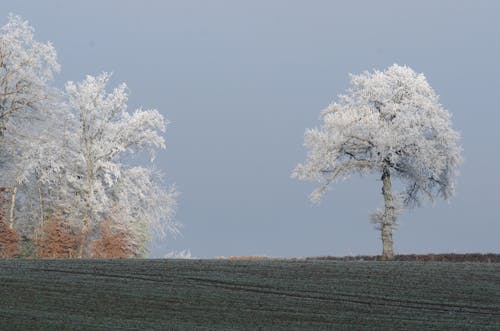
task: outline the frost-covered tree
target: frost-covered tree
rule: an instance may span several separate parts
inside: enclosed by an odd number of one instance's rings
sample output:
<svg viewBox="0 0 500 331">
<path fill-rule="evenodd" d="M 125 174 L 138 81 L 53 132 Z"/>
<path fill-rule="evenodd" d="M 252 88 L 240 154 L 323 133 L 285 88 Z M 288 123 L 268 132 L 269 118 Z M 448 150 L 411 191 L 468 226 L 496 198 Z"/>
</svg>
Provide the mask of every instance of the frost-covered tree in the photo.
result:
<svg viewBox="0 0 500 331">
<path fill-rule="evenodd" d="M 450 198 L 454 191 L 454 184 L 461 158 L 461 148 L 458 143 L 460 135 L 451 128 L 451 115 L 440 103 L 436 94 L 427 81 L 424 75 L 415 73 L 411 68 L 394 64 L 384 71 L 365 72 L 359 75 L 351 75 L 351 87 L 346 95 L 339 96 L 339 100 L 331 104 L 321 114 L 322 124 L 319 128 L 309 129 L 305 132 L 305 145 L 308 150 L 307 162 L 296 167 L 292 175 L 298 179 L 318 181 L 323 184 L 310 195 L 312 202 L 318 202 L 331 183 L 354 173 L 380 173 L 382 182 L 382 192 L 384 199 L 384 208 L 376 212 L 371 218 L 379 225 L 383 246 L 382 258 L 393 259 L 393 242 L 392 235 L 396 220 L 403 207 L 412 207 L 418 205 L 425 198 L 432 200 L 436 197 Z M 392 192 L 392 184 L 394 179 L 400 180 L 405 189 L 399 193 Z"/>
<path fill-rule="evenodd" d="M 34 40 L 33 29 L 29 24 L 18 16 L 10 15 L 7 24 L 0 29 L 0 138 L 4 133 L 7 123 L 13 116 L 22 115 L 22 111 L 38 111 L 49 97 L 48 82 L 53 78 L 53 73 L 59 71 L 60 66 L 57 62 L 56 52 L 51 43 L 41 43 Z"/>
<path fill-rule="evenodd" d="M 28 155 L 37 148 L 31 124 L 45 115 L 56 98 L 56 92 L 49 84 L 55 72 L 59 71 L 59 65 L 56 59 L 56 51 L 50 43 L 41 43 L 34 40 L 33 28 L 18 16 L 10 15 L 7 24 L 0 29 L 0 164 L 1 170 L 0 185 L 11 187 L 9 191 L 11 196 L 7 223 L 12 230 L 13 225 L 15 205 L 19 185 L 25 180 L 32 169 L 32 160 Z"/>
<path fill-rule="evenodd" d="M 147 251 L 147 245 L 152 239 L 151 234 L 154 233 L 162 237 L 169 233 L 175 234 L 178 233 L 178 224 L 172 221 L 171 216 L 175 213 L 177 193 L 174 187 L 167 190 L 162 188 L 162 174 L 155 170 L 139 166 L 133 166 L 135 167 L 123 168 L 121 177 L 111 189 L 109 193 L 112 200 L 118 202 L 121 209 L 118 219 L 121 224 L 126 226 L 131 232 L 134 240 L 132 243 L 133 251 L 135 256 L 143 256 Z"/>
<path fill-rule="evenodd" d="M 124 156 L 144 150 L 149 152 L 153 161 L 156 149 L 166 147 L 162 134 L 165 130 L 166 123 L 162 115 L 156 110 L 145 110 L 139 109 L 132 113 L 127 112 L 127 98 L 126 85 L 122 84 L 109 93 L 105 90 L 111 75 L 105 73 L 96 77 L 88 76 L 81 83 L 68 82 L 66 88 L 70 105 L 78 116 L 78 157 L 70 162 L 77 163 L 76 183 L 82 221 L 81 226 L 82 238 L 79 249 L 79 257 L 83 256 L 89 233 L 97 231 L 99 223 L 109 217 L 112 210 L 118 208 L 123 212 L 121 222 L 126 222 L 127 227 L 131 229 L 133 238 L 136 240 L 137 254 L 144 253 L 144 245 L 147 241 L 149 230 L 166 231 L 175 231 L 177 228 L 171 217 L 175 206 L 175 191 L 163 191 L 149 170 L 139 167 L 126 167 L 122 161 Z"/>
<path fill-rule="evenodd" d="M 66 175 L 73 172 L 74 163 L 67 161 L 75 159 L 75 147 L 68 144 L 68 134 L 74 134 L 74 128 L 70 127 L 72 118 L 68 108 L 61 101 L 62 94 L 53 89 L 49 98 L 39 105 L 34 116 L 34 111 L 21 110 L 6 123 L 6 129 L 1 137 L 0 152 L 0 184 L 9 187 L 10 201 L 6 223 L 11 230 L 14 226 L 21 235 L 23 245 L 33 248 L 33 244 L 37 242 L 37 237 L 43 227 L 44 222 L 52 211 L 61 209 L 63 202 L 70 206 L 76 205 L 60 193 L 67 193 L 69 197 L 74 197 L 74 193 L 65 189 L 67 180 Z"/>
<path fill-rule="evenodd" d="M 75 159 L 74 128 L 72 115 L 64 108 L 55 103 L 46 103 L 47 111 L 43 112 L 36 120 L 12 118 L 7 125 L 8 129 L 3 136 L 3 146 L 1 156 L 4 161 L 2 168 L 1 180 L 12 188 L 12 195 L 9 220 L 10 227 L 12 227 L 14 212 L 16 204 L 17 192 L 22 196 L 27 194 L 29 190 L 34 191 L 37 198 L 36 204 L 43 205 L 43 200 L 49 200 L 53 203 L 62 197 L 67 179 L 66 175 L 71 173 L 74 163 L 69 161 Z M 43 217 L 43 210 L 30 215 L 25 215 L 28 219 Z M 73 142 L 71 147 L 69 141 Z"/>
</svg>

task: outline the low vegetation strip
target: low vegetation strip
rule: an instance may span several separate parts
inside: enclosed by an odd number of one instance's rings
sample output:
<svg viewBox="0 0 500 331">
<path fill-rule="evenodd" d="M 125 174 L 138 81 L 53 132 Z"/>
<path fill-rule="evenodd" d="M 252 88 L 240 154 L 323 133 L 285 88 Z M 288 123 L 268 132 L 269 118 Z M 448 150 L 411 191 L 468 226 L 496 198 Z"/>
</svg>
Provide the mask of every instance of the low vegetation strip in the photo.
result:
<svg viewBox="0 0 500 331">
<path fill-rule="evenodd" d="M 441 254 L 411 254 L 395 255 L 393 261 L 438 262 L 467 262 L 490 263 L 500 263 L 500 254 L 488 253 L 484 254 L 480 253 L 468 253 L 464 254 L 448 253 L 443 253 Z M 330 261 L 384 261 L 383 256 L 379 255 L 362 255 L 340 256 L 323 256 L 299 258 L 288 258 L 264 256 L 252 256 L 231 256 L 227 257 L 221 256 L 216 259 L 238 260 L 254 261 L 269 260 L 306 261 L 325 260 Z"/>
<path fill-rule="evenodd" d="M 394 261 L 399 261 L 440 262 L 469 262 L 492 263 L 500 263 L 500 254 L 486 253 L 488 254 L 474 253 L 461 254 L 453 253 L 446 253 L 442 254 L 414 254 L 394 255 Z M 368 256 L 360 255 L 358 256 L 348 256 L 338 257 L 332 256 L 312 257 L 304 258 L 307 260 L 320 260 L 343 261 L 378 261 L 382 260 L 382 256 Z"/>
<path fill-rule="evenodd" d="M 473 329 L 500 330 L 500 263 L 398 262 L 370 262 L 243 260 L 149 260 L 127 259 L 103 260 L 33 260 L 11 259 L 0 261 L 0 329 L 37 330 L 111 329 L 128 330 L 142 329 L 217 330 L 258 329 L 264 330 L 399 329 Z"/>
</svg>

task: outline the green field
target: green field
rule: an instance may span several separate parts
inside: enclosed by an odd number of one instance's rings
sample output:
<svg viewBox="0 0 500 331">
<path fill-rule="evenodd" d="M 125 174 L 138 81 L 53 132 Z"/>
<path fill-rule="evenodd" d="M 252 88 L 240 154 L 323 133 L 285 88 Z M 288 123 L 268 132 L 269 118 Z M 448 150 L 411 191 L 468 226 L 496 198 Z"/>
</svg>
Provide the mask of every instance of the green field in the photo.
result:
<svg viewBox="0 0 500 331">
<path fill-rule="evenodd" d="M 50 330 L 73 329 L 225 330 L 243 329 L 254 330 L 410 329 L 429 330 L 463 329 L 470 330 L 485 329 L 500 330 L 500 264 L 470 263 L 285 261 L 171 260 L 14 260 L 0 260 L 0 329 L 46 329 Z"/>
</svg>

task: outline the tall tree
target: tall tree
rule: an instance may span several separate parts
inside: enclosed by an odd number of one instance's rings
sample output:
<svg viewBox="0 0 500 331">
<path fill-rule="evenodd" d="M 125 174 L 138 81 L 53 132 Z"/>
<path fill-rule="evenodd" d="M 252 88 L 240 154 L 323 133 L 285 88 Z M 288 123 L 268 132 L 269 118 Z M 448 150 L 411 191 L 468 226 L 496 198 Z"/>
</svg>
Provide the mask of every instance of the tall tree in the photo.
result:
<svg viewBox="0 0 500 331">
<path fill-rule="evenodd" d="M 34 29 L 25 21 L 18 16 L 10 15 L 7 24 L 0 29 L 0 166 L 1 170 L 0 181 L 2 185 L 10 187 L 10 205 L 8 209 L 6 223 L 11 230 L 13 227 L 19 186 L 26 182 L 33 169 L 33 163 L 32 152 L 36 150 L 38 146 L 36 135 L 39 131 L 33 123 L 42 119 L 49 112 L 57 97 L 57 91 L 49 85 L 54 73 L 60 71 L 55 49 L 50 43 L 41 43 L 34 40 Z"/>
<path fill-rule="evenodd" d="M 380 229 L 383 246 L 382 257 L 386 259 L 393 259 L 393 241 L 392 236 L 398 215 L 404 207 L 412 207 L 420 204 L 424 197 L 432 200 L 436 197 L 450 198 L 454 191 L 454 184 L 461 158 L 461 148 L 458 143 L 459 134 L 451 128 L 451 115 L 439 102 L 438 97 L 426 80 L 425 75 L 415 73 L 411 68 L 395 64 L 383 71 L 366 72 L 359 75 L 351 75 L 351 87 L 346 95 L 339 96 L 339 100 L 323 111 L 321 117 L 323 121 L 321 127 L 306 130 L 304 144 L 308 149 L 307 162 L 296 167 L 291 176 L 304 180 L 318 181 L 323 184 L 310 195 L 312 202 L 318 202 L 331 183 L 342 177 L 346 177 L 354 173 L 379 173 L 381 177 L 384 208 L 376 212 L 372 217 Z M 404 186 L 404 191 L 399 193 L 393 192 L 392 185 L 394 179 L 399 179 Z"/>
<path fill-rule="evenodd" d="M 131 114 L 127 110 L 127 100 L 126 85 L 122 84 L 109 93 L 105 90 L 111 75 L 104 73 L 96 77 L 88 76 L 81 83 L 68 82 L 66 88 L 70 105 L 78 116 L 78 137 L 79 141 L 78 156 L 73 162 L 78 163 L 78 172 L 79 186 L 76 191 L 79 195 L 81 207 L 81 232 L 82 236 L 79 248 L 79 257 L 84 256 L 89 233 L 97 231 L 99 223 L 107 218 L 117 205 L 125 211 L 124 219 L 129 222 L 132 229 L 138 229 L 133 234 L 137 237 L 143 236 L 148 230 L 161 228 L 173 231 L 177 228 L 171 218 L 175 201 L 175 191 L 164 191 L 152 181 L 152 174 L 146 171 L 139 171 L 135 168 L 126 167 L 122 162 L 125 156 L 145 150 L 149 152 L 153 161 L 156 149 L 166 147 L 162 134 L 165 130 L 166 123 L 162 115 L 156 110 L 137 110 Z M 141 212 L 145 207 L 150 210 L 146 212 Z"/>
<path fill-rule="evenodd" d="M 53 73 L 59 71 L 60 67 L 57 61 L 56 51 L 50 43 L 41 43 L 34 40 L 33 28 L 18 16 L 10 15 L 7 24 L 0 29 L 0 138 L 4 133 L 9 119 L 17 115 L 23 110 L 38 111 L 49 96 L 48 82 L 52 79 Z"/>
</svg>

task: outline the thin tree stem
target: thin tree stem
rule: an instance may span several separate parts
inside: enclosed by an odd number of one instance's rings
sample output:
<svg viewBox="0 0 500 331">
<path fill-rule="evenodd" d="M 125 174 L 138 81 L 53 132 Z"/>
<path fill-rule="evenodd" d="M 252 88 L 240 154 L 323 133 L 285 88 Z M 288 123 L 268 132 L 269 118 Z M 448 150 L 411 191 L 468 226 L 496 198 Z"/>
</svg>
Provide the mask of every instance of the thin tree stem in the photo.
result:
<svg viewBox="0 0 500 331">
<path fill-rule="evenodd" d="M 9 227 L 12 231 L 13 228 L 14 220 L 14 214 L 16 199 L 17 190 L 17 186 L 16 184 L 13 188 L 11 196 L 11 201 L 9 217 Z"/>
<path fill-rule="evenodd" d="M 384 213 L 382 222 L 381 227 L 381 237 L 383 246 L 382 259 L 385 260 L 391 260 L 394 258 L 393 243 L 392 233 L 396 218 L 395 208 L 394 203 L 394 199 L 392 193 L 392 188 L 390 176 L 390 172 L 388 167 L 384 167 L 382 177 L 383 186 L 382 187 L 382 191 L 384 198 Z"/>
</svg>

